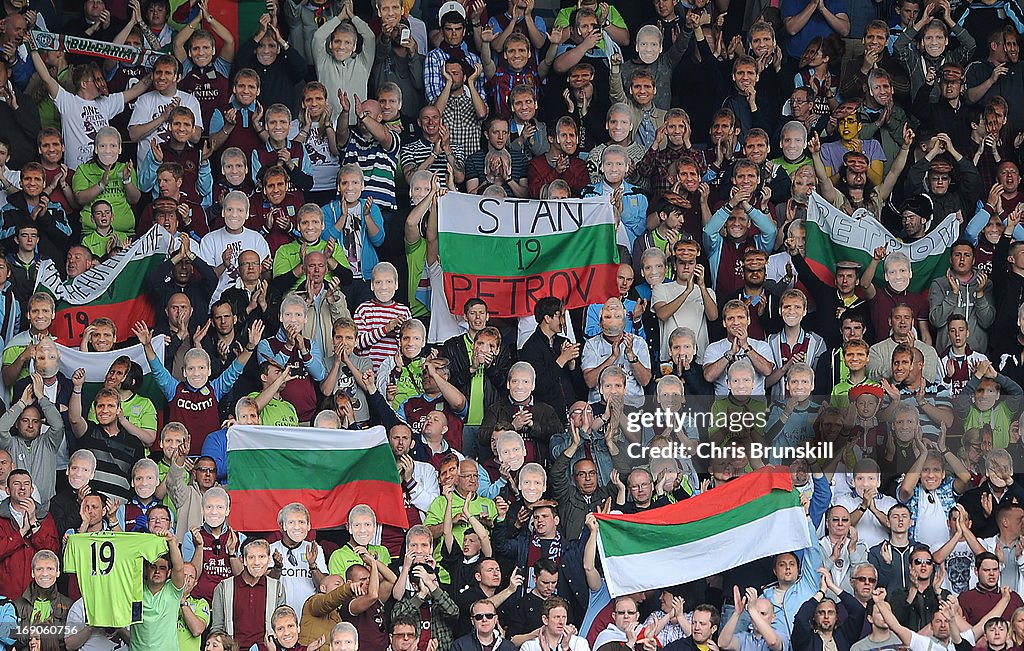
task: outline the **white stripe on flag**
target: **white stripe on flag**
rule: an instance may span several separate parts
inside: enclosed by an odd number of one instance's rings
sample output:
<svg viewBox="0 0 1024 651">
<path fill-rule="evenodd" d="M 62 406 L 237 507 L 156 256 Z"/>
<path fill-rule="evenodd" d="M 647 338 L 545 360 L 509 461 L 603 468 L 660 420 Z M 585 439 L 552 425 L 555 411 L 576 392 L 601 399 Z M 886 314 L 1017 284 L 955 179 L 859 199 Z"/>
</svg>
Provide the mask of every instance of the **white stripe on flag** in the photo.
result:
<svg viewBox="0 0 1024 651">
<path fill-rule="evenodd" d="M 379 425 L 365 430 L 346 430 L 319 428 L 264 426 L 232 426 L 228 432 L 228 452 L 255 449 L 273 449 L 288 450 L 293 449 L 317 451 L 356 450 L 369 449 L 388 442 L 385 428 Z"/>
<path fill-rule="evenodd" d="M 870 256 L 877 247 L 886 246 L 889 254 L 899 250 L 907 255 L 913 264 L 937 255 L 945 256 L 951 244 L 959 238 L 960 224 L 955 213 L 951 213 L 940 223 L 932 228 L 924 238 L 908 243 L 900 241 L 865 210 L 858 210 L 855 217 L 841 211 L 816 193 L 812 193 L 808 204 L 807 221 L 816 225 L 834 244 L 858 250 Z"/>
<path fill-rule="evenodd" d="M 811 542 L 807 519 L 802 508 L 798 506 L 781 510 L 729 530 L 692 543 L 668 547 L 659 550 L 616 557 L 605 557 L 603 545 L 599 538 L 598 546 L 610 594 L 614 597 L 681 584 L 710 576 L 766 556 L 806 548 Z"/>
<path fill-rule="evenodd" d="M 586 199 L 570 199 L 555 201 L 516 199 L 502 199 L 452 192 L 447 192 L 439 201 L 439 232 L 484 237 L 512 237 L 535 238 L 553 234 L 572 233 L 582 228 L 611 224 L 615 221 L 609 198 L 605 196 Z"/>
<path fill-rule="evenodd" d="M 87 383 L 102 383 L 110 366 L 118 357 L 127 356 L 140 365 L 145 376 L 151 374 L 150 365 L 142 344 L 132 346 L 107 352 L 83 352 L 77 348 L 72 348 L 57 344 L 60 357 L 60 371 L 70 379 L 73 373 L 79 368 L 85 369 Z M 158 358 L 163 358 L 165 343 L 164 336 L 156 335 L 153 339 L 153 346 Z"/>
</svg>

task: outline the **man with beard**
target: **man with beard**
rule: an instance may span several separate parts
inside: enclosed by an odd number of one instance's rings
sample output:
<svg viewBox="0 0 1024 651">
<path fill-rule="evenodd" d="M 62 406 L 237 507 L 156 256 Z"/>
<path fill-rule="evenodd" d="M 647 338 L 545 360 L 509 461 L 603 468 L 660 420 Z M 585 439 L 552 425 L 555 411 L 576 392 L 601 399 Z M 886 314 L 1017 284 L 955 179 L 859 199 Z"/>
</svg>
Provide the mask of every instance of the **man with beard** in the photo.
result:
<svg viewBox="0 0 1024 651">
<path fill-rule="evenodd" d="M 854 642 L 860 639 L 864 624 L 865 610 L 858 600 L 835 585 L 828 573 L 824 571 L 818 592 L 804 603 L 797 614 L 793 629 L 792 642 L 793 648 L 814 651 L 821 649 L 834 649 L 838 651 L 849 651 Z M 826 589 L 837 595 L 846 612 L 845 617 L 841 622 L 835 601 L 826 598 Z"/>
<path fill-rule="evenodd" d="M 780 311 L 779 293 L 787 287 L 775 282 L 766 283 L 766 265 L 769 257 L 763 250 L 749 249 L 743 254 L 743 286 L 736 292 L 731 295 L 724 295 L 722 301 L 738 299 L 747 304 L 750 316 L 749 335 L 755 339 L 766 340 L 769 334 L 774 334 L 782 330 Z"/>
<path fill-rule="evenodd" d="M 970 333 L 968 343 L 972 349 L 982 351 L 987 349 L 988 339 L 987 329 L 994 322 L 996 314 L 992 296 L 992 286 L 986 274 L 975 270 L 974 246 L 968 241 L 960 240 L 951 245 L 950 266 L 944 277 L 934 278 L 929 289 L 930 322 L 938 330 L 934 347 L 943 351 L 950 343 L 946 325 L 953 313 L 962 314 L 966 317 Z"/>
<path fill-rule="evenodd" d="M 54 480 L 58 458 L 57 452 L 64 440 L 64 423 L 56 406 L 45 394 L 42 377 L 38 371 L 32 374 L 18 400 L 0 419 L 0 449 L 6 450 L 17 462 L 17 466 L 28 470 L 40 480 L 39 490 L 41 499 L 48 502 L 55 494 Z M 51 348 L 56 349 L 52 342 L 46 342 Z M 44 418 L 46 430 L 43 434 Z"/>
</svg>

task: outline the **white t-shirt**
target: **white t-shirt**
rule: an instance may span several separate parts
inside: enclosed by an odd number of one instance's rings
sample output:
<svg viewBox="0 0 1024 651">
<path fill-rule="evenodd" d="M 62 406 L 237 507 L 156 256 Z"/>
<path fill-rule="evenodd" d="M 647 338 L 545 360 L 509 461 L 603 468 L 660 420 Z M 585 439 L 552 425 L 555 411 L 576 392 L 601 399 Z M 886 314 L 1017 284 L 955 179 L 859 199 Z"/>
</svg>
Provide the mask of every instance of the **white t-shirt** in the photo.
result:
<svg viewBox="0 0 1024 651">
<path fill-rule="evenodd" d="M 242 251 L 253 250 L 257 252 L 262 260 L 270 256 L 269 246 L 263 236 L 258 232 L 245 228 L 238 234 L 230 234 L 226 228 L 220 228 L 204 236 L 200 243 L 198 256 L 211 266 L 215 268 L 223 263 L 222 255 L 227 248 L 232 250 L 232 266 L 237 268 L 238 256 Z M 212 303 L 219 299 L 221 293 L 233 283 L 232 273 L 224 272 L 213 295 Z"/>
<path fill-rule="evenodd" d="M 581 369 L 585 371 L 598 367 L 612 353 L 612 344 L 607 341 L 604 336 L 599 334 L 587 340 L 584 345 L 581 357 Z M 625 401 L 628 406 L 640 406 L 644 398 L 644 391 L 634 374 L 632 364 L 628 362 L 624 344 L 619 351 L 619 356 L 615 363 L 623 369 L 626 375 L 626 386 Z M 650 352 L 645 341 L 640 336 L 634 336 L 632 346 L 632 351 L 642 365 L 648 369 L 651 368 Z M 590 390 L 589 401 L 595 403 L 601 400 L 598 386 L 596 386 Z"/>
<path fill-rule="evenodd" d="M 126 650 L 129 645 L 111 641 L 108 635 L 104 633 L 102 629 L 94 629 L 83 645 L 79 647 L 80 651 L 105 651 Z M 81 630 L 86 624 L 86 613 L 84 599 L 78 598 L 68 611 L 67 624 L 70 630 Z M 65 639 L 70 636 L 65 635 Z"/>
<path fill-rule="evenodd" d="M 306 600 L 316 592 L 317 588 L 313 582 L 313 575 L 305 555 L 311 545 L 317 545 L 316 567 L 324 576 L 328 574 L 324 551 L 317 543 L 305 541 L 289 553 L 289 549 L 280 540 L 271 544 L 270 549 L 272 559 L 274 552 L 280 552 L 283 561 L 281 571 L 280 582 L 285 587 L 286 603 L 300 613 Z"/>
<path fill-rule="evenodd" d="M 313 186 L 311 190 L 315 192 L 331 190 L 336 190 L 337 184 L 337 177 L 340 167 L 338 157 L 331 152 L 326 133 L 319 130 L 319 123 L 315 123 L 309 133 L 306 141 L 302 145 L 312 165 Z M 294 140 L 299 132 L 299 120 L 293 120 L 288 135 L 288 140 Z"/>
<path fill-rule="evenodd" d="M 125 109 L 124 93 L 117 93 L 91 100 L 85 100 L 59 86 L 57 96 L 54 102 L 61 115 L 61 122 L 65 147 L 65 165 L 73 169 L 90 160 L 94 152 L 93 144 L 96 133 L 104 127 L 109 126 L 111 119 L 121 113 Z"/>
<path fill-rule="evenodd" d="M 705 305 L 702 292 L 695 286 L 693 290 L 676 312 L 666 320 L 661 322 L 661 360 L 670 360 L 669 345 L 670 336 L 677 327 L 691 328 L 696 335 L 696 360 L 700 362 L 709 343 L 708 328 L 707 320 L 705 316 Z M 652 308 L 658 304 L 671 302 L 681 295 L 687 287 L 676 282 L 661 283 L 652 288 L 652 297 L 651 302 Z M 709 292 L 713 298 L 716 298 L 713 290 L 709 287 Z"/>
<path fill-rule="evenodd" d="M 569 651 L 591 651 L 591 647 L 585 638 L 578 635 L 575 635 L 568 639 L 568 647 Z M 530 638 L 520 647 L 520 651 L 543 651 L 538 638 Z M 565 643 L 563 640 L 562 644 L 564 648 Z"/>
<path fill-rule="evenodd" d="M 944 645 L 932 637 L 921 635 L 915 632 L 911 632 L 911 641 L 908 648 L 912 651 L 955 651 L 955 646 L 951 639 L 948 644 Z M 973 646 L 976 642 L 973 632 L 970 630 L 961 631 L 961 638 Z"/>
<path fill-rule="evenodd" d="M 180 105 L 190 109 L 193 113 L 196 127 L 204 128 L 200 104 L 191 93 L 178 90 L 175 96 L 165 96 L 154 90 L 145 93 L 137 99 L 129 122 L 129 126 L 145 124 L 160 116 L 176 95 L 180 99 Z M 164 122 L 155 131 L 139 140 L 138 144 L 137 165 L 141 169 L 147 152 L 151 149 L 150 142 L 155 141 L 160 145 L 169 139 L 169 122 Z"/>
</svg>

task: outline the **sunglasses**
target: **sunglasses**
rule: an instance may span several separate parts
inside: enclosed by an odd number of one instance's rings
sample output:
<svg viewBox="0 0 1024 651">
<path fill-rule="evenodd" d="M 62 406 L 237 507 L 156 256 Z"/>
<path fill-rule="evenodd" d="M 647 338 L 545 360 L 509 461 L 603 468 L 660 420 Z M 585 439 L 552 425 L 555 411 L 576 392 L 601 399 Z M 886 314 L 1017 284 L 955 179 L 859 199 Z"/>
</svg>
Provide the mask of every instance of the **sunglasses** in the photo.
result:
<svg viewBox="0 0 1024 651">
<path fill-rule="evenodd" d="M 869 577 L 852 577 L 852 580 L 869 584 L 877 584 L 877 578 Z"/>
<path fill-rule="evenodd" d="M 490 620 L 496 618 L 496 613 L 477 613 L 473 615 L 473 619 L 477 621 Z"/>
<path fill-rule="evenodd" d="M 912 562 L 913 565 L 918 566 L 929 566 L 933 564 L 933 561 L 930 559 L 914 559 Z"/>
</svg>

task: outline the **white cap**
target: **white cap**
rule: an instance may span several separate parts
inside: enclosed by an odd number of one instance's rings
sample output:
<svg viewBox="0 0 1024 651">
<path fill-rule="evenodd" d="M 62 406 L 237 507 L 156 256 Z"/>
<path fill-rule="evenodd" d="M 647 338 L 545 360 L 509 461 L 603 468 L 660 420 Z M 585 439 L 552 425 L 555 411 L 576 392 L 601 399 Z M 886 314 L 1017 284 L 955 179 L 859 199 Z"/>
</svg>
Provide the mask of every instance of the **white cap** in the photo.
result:
<svg viewBox="0 0 1024 651">
<path fill-rule="evenodd" d="M 448 12 L 458 12 L 464 20 L 466 17 L 466 10 L 462 3 L 456 0 L 449 0 L 441 6 L 438 15 L 439 22 Z"/>
</svg>

